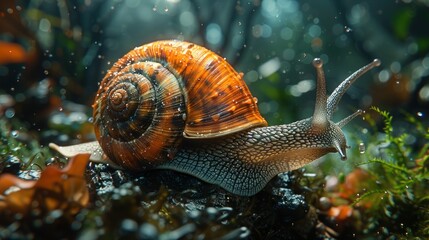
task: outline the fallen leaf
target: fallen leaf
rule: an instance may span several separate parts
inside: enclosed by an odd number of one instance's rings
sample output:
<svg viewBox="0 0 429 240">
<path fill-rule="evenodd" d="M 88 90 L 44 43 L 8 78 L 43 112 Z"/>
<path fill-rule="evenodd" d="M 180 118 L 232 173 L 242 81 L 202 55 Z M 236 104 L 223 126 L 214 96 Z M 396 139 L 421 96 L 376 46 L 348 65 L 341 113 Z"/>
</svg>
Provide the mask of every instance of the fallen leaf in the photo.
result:
<svg viewBox="0 0 429 240">
<path fill-rule="evenodd" d="M 89 194 L 84 175 L 86 166 L 89 160 L 89 154 L 79 154 L 69 160 L 68 165 L 63 169 L 53 166 L 46 167 L 42 172 L 39 180 L 24 180 L 10 174 L 4 174 L 0 176 L 0 211 L 7 209 L 12 212 L 26 214 L 35 208 L 39 208 L 43 211 L 62 210 L 70 214 L 76 213 L 89 202 Z"/>
</svg>

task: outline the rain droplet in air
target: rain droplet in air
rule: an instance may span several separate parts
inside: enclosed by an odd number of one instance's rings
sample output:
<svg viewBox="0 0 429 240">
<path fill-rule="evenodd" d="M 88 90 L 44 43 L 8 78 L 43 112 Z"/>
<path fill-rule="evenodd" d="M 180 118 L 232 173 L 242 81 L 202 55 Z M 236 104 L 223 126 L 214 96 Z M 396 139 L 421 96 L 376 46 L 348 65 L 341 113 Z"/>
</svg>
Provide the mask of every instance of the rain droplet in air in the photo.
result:
<svg viewBox="0 0 429 240">
<path fill-rule="evenodd" d="M 6 117 L 6 118 L 10 118 L 9 119 L 14 117 L 15 115 L 15 110 L 13 108 L 10 108 L 6 109 L 6 110 L 4 114 Z"/>
<path fill-rule="evenodd" d="M 360 144 L 359 142 L 359 151 L 361 154 L 365 153 L 366 149 L 365 148 L 365 144 L 361 142 Z"/>
</svg>

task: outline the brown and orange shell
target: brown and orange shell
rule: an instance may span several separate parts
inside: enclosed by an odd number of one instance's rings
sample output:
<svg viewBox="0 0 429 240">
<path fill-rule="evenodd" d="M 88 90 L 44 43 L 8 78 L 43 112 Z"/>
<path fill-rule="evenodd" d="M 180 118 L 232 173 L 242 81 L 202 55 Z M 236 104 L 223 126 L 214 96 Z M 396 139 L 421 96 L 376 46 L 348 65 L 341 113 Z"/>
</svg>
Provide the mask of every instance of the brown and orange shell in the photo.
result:
<svg viewBox="0 0 429 240">
<path fill-rule="evenodd" d="M 174 157 L 183 138 L 195 139 L 220 137 L 247 129 L 260 126 L 266 126 L 267 122 L 259 113 L 256 102 L 242 78 L 242 74 L 237 73 L 226 60 L 206 48 L 191 43 L 179 41 L 158 41 L 134 49 L 117 61 L 105 76 L 100 85 L 94 105 L 94 125 L 97 138 L 106 155 L 113 161 L 126 169 L 141 170 L 153 165 L 157 165 Z"/>
</svg>

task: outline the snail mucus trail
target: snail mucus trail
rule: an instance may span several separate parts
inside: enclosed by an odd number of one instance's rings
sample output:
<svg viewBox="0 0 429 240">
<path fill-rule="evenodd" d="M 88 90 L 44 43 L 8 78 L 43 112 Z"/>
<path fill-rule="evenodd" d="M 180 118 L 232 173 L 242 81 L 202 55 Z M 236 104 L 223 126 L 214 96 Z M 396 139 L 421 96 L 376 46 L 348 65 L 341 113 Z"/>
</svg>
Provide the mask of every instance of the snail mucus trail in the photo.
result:
<svg viewBox="0 0 429 240">
<path fill-rule="evenodd" d="M 191 43 L 179 41 L 158 41 L 141 46 L 129 52 L 115 63 L 101 82 L 93 107 L 94 129 L 98 141 L 63 147 L 52 144 L 50 146 L 66 156 L 70 157 L 80 153 L 91 153 L 91 161 L 108 163 L 121 168 L 134 171 L 142 171 L 154 168 L 174 170 L 192 175 L 209 183 L 215 184 L 234 194 L 248 196 L 256 194 L 277 174 L 299 168 L 331 152 L 338 152 L 342 159 L 346 159 L 346 140 L 341 128 L 363 111 L 359 110 L 335 124 L 331 119 L 341 98 L 354 81 L 371 69 L 381 64 L 377 59 L 355 72 L 347 78 L 327 98 L 322 59 L 315 59 L 313 63 L 317 73 L 316 101 L 313 116 L 289 124 L 269 126 L 258 110 L 256 102 L 242 78 L 224 59 L 203 47 Z"/>
</svg>

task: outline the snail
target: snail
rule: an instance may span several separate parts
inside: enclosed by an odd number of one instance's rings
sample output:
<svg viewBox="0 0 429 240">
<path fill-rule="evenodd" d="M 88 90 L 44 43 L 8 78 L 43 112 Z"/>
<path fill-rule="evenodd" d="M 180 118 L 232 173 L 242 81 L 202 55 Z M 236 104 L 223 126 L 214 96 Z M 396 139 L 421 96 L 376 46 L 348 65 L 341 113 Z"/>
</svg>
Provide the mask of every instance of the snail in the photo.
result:
<svg viewBox="0 0 429 240">
<path fill-rule="evenodd" d="M 93 123 L 97 141 L 70 146 L 58 146 L 53 143 L 49 146 L 69 158 L 79 153 L 92 153 L 91 160 L 115 165 L 126 170 L 141 171 L 152 169 L 170 169 L 192 175 L 209 183 L 217 185 L 234 194 L 248 196 L 256 194 L 277 174 L 297 169 L 331 152 L 338 152 L 342 159 L 346 159 L 346 140 L 341 128 L 363 111 L 359 110 L 337 123 L 333 122 L 331 118 L 343 94 L 355 80 L 369 70 L 381 64 L 377 59 L 358 70 L 346 79 L 327 98 L 322 59 L 314 59 L 313 63 L 317 73 L 316 102 L 313 116 L 293 123 L 275 126 L 269 126 L 258 110 L 257 101 L 251 94 L 243 79 L 243 75 L 236 72 L 227 61 L 206 48 L 187 42 L 173 40 L 154 42 L 135 48 L 117 61 L 102 80 L 93 105 Z"/>
</svg>

